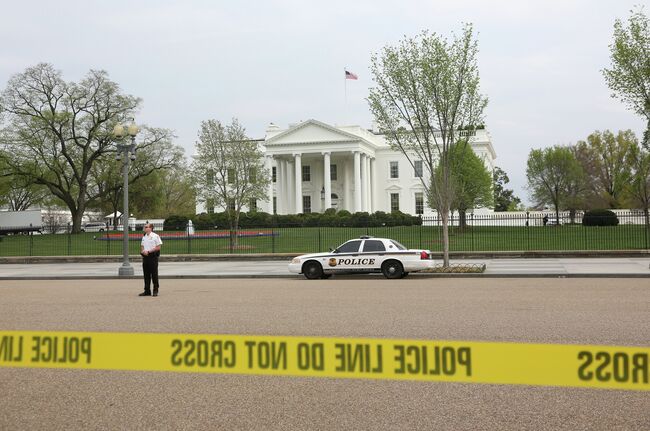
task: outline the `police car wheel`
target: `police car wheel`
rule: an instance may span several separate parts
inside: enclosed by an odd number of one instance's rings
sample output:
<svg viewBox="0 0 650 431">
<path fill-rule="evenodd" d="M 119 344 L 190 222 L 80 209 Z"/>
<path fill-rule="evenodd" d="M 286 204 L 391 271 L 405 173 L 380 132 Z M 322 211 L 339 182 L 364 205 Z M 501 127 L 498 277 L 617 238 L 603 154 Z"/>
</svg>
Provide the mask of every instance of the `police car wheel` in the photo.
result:
<svg viewBox="0 0 650 431">
<path fill-rule="evenodd" d="M 302 271 L 307 279 L 318 279 L 322 277 L 323 273 L 322 267 L 319 262 L 313 261 L 307 261 L 303 266 Z"/>
<path fill-rule="evenodd" d="M 404 273 L 402 264 L 395 260 L 391 260 L 386 262 L 382 266 L 382 272 L 384 276 L 388 279 L 395 279 L 402 278 L 403 273 Z"/>
<path fill-rule="evenodd" d="M 400 277 L 403 278 L 407 277 L 409 273 L 407 272 L 403 272 L 402 276 Z"/>
</svg>

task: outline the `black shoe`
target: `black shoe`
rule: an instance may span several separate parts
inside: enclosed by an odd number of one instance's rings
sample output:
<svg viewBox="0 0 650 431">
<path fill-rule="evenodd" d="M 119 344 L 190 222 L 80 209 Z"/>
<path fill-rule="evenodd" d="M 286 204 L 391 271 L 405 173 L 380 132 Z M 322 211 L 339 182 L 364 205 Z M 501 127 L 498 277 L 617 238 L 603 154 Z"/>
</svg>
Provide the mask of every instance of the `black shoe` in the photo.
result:
<svg viewBox="0 0 650 431">
<path fill-rule="evenodd" d="M 151 292 L 146 291 L 141 293 L 137 296 L 151 296 Z"/>
<path fill-rule="evenodd" d="M 154 291 L 153 294 L 154 297 L 157 297 L 158 296 L 158 292 L 156 291 Z"/>
</svg>

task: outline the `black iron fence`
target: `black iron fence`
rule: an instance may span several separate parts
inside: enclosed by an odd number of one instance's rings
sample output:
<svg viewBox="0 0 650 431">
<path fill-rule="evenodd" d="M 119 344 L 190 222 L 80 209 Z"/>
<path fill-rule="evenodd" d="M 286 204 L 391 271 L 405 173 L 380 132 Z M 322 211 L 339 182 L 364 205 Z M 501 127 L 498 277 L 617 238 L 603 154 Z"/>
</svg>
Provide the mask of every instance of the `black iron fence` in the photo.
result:
<svg viewBox="0 0 650 431">
<path fill-rule="evenodd" d="M 449 251 L 465 252 L 498 251 L 650 250 L 650 226 L 647 216 L 641 211 L 618 211 L 617 224 L 609 226 L 586 226 L 582 224 L 583 213 L 560 213 L 559 218 L 553 213 L 508 213 L 453 215 L 449 221 Z M 309 226 L 299 223 L 251 227 L 243 227 L 235 231 L 220 226 L 198 229 L 190 223 L 180 226 L 157 226 L 155 230 L 163 239 L 163 254 L 298 253 L 326 251 L 350 239 L 365 235 L 392 238 L 411 248 L 423 248 L 439 253 L 442 249 L 443 235 L 441 218 L 424 216 L 416 224 L 408 226 L 390 226 L 369 220 L 340 226 Z M 0 256 L 111 255 L 122 255 L 123 232 L 113 230 L 72 234 L 68 232 L 45 234 L 34 232 L 17 233 L 5 228 L 5 234 L 0 236 Z M 138 255 L 142 231 L 130 231 L 129 236 L 129 249 L 131 254 Z"/>
</svg>

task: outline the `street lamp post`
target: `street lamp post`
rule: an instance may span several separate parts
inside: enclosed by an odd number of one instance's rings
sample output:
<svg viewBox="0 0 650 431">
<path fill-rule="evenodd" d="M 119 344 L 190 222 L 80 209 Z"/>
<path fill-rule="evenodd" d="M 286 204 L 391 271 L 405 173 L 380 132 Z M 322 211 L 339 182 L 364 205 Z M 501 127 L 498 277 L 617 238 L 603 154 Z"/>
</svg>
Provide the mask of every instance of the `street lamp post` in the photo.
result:
<svg viewBox="0 0 650 431">
<path fill-rule="evenodd" d="M 135 159 L 136 155 L 135 138 L 139 131 L 137 126 L 133 121 L 126 127 L 118 123 L 114 128 L 113 133 L 114 137 L 120 140 L 128 135 L 130 138 L 130 143 L 117 143 L 117 153 L 116 158 L 119 162 L 124 156 L 123 169 L 123 176 L 124 180 L 123 193 L 124 204 L 122 217 L 123 235 L 123 262 L 118 271 L 118 276 L 134 276 L 134 270 L 129 261 L 129 217 L 128 194 L 128 178 L 130 161 Z"/>
</svg>

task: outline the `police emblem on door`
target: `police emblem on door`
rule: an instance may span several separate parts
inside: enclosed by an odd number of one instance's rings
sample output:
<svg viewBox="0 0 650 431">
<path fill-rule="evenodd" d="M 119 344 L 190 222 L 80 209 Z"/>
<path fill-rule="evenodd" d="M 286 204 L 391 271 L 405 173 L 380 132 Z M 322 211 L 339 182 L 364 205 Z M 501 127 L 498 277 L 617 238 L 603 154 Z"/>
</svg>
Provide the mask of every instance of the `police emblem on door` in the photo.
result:
<svg viewBox="0 0 650 431">
<path fill-rule="evenodd" d="M 328 264 L 329 262 L 329 266 L 336 266 L 337 262 L 336 258 L 330 258 Z"/>
</svg>

